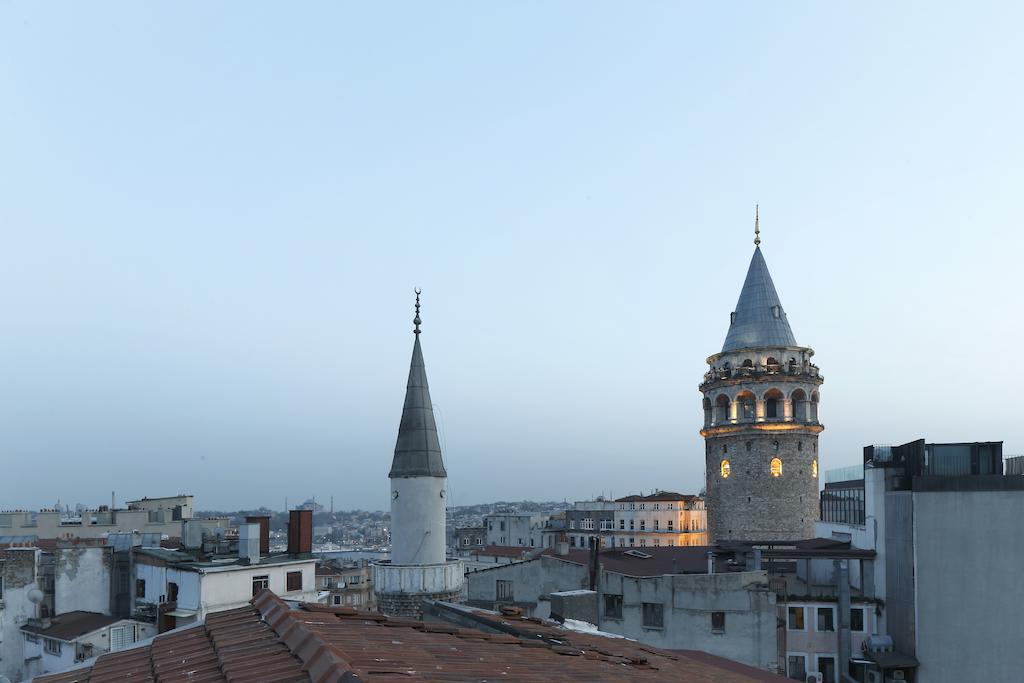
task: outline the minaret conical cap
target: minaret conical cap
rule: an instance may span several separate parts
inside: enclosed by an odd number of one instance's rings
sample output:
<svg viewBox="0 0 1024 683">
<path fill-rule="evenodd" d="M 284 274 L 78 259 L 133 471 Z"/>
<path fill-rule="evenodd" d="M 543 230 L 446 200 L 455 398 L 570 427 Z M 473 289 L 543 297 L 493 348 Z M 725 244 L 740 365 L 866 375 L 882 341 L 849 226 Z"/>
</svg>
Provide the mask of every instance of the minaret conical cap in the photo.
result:
<svg viewBox="0 0 1024 683">
<path fill-rule="evenodd" d="M 420 340 L 419 292 L 417 292 L 417 309 L 415 321 L 415 337 L 404 405 L 391 470 L 388 477 L 446 477 L 429 390 Z"/>
</svg>

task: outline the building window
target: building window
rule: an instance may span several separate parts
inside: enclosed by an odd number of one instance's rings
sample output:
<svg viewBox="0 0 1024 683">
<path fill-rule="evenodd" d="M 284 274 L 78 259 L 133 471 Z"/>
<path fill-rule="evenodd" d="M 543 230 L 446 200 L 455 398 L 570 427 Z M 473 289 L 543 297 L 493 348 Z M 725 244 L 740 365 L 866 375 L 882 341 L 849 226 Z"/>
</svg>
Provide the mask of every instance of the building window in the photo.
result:
<svg viewBox="0 0 1024 683">
<path fill-rule="evenodd" d="M 770 466 L 771 476 L 777 478 L 782 476 L 782 460 L 776 457 L 771 460 Z"/>
<path fill-rule="evenodd" d="M 863 608 L 851 608 L 850 625 L 851 631 L 858 632 L 864 632 L 865 630 L 864 618 L 865 614 Z"/>
<path fill-rule="evenodd" d="M 570 519 L 569 522 L 569 528 L 571 529 L 575 529 L 575 521 L 574 519 Z"/>
<path fill-rule="evenodd" d="M 606 594 L 604 596 L 604 616 L 607 618 L 618 619 L 622 619 L 623 595 Z"/>
<path fill-rule="evenodd" d="M 178 585 L 174 582 L 168 582 L 167 587 L 167 602 L 176 602 L 178 598 Z"/>
<path fill-rule="evenodd" d="M 634 537 L 630 537 L 629 540 L 629 544 L 631 547 L 635 545 L 635 539 Z"/>
<path fill-rule="evenodd" d="M 667 524 L 667 528 L 669 532 L 673 531 L 674 524 L 674 520 L 668 520 Z"/>
<path fill-rule="evenodd" d="M 269 575 L 261 575 L 252 577 L 252 595 L 256 596 L 261 590 L 269 588 Z"/>
<path fill-rule="evenodd" d="M 496 600 L 501 601 L 513 601 L 513 580 L 500 580 L 496 580 Z"/>
<path fill-rule="evenodd" d="M 788 678 L 802 681 L 806 681 L 806 655 L 800 654 L 789 654 L 787 657 L 787 674 Z"/>
<path fill-rule="evenodd" d="M 646 528 L 646 520 L 641 519 L 643 520 L 640 520 L 640 530 L 645 532 Z"/>
<path fill-rule="evenodd" d="M 836 670 L 835 657 L 831 655 L 817 655 L 817 671 L 822 674 L 822 680 L 829 683 L 833 683 L 836 679 Z"/>
<path fill-rule="evenodd" d="M 790 630 L 794 630 L 801 631 L 805 630 L 805 609 L 801 605 L 800 607 L 788 606 L 788 619 L 787 628 Z"/>
<path fill-rule="evenodd" d="M 629 522 L 629 528 L 630 530 L 634 530 L 635 528 L 635 521 L 634 519 L 630 519 Z"/>
<path fill-rule="evenodd" d="M 144 598 L 146 593 L 146 583 L 144 579 L 136 579 L 136 598 Z"/>
<path fill-rule="evenodd" d="M 728 478 L 731 473 L 731 466 L 729 460 L 723 459 L 720 466 L 721 476 L 723 478 Z"/>
<path fill-rule="evenodd" d="M 664 608 L 662 603 L 642 603 L 642 614 L 643 626 L 647 628 L 664 628 L 663 614 Z"/>
<path fill-rule="evenodd" d="M 342 596 L 340 595 L 333 595 L 332 598 L 333 605 L 341 605 L 342 603 Z"/>
<path fill-rule="evenodd" d="M 811 470 L 813 479 L 818 477 L 818 464 L 816 459 L 815 458 L 812 462 Z"/>
<path fill-rule="evenodd" d="M 827 632 L 834 631 L 834 615 L 832 607 L 818 607 L 816 610 L 817 617 L 816 626 L 816 630 L 820 632 Z"/>
<path fill-rule="evenodd" d="M 624 530 L 625 526 L 625 521 L 624 519 L 620 519 L 619 522 L 619 528 L 620 530 Z"/>
<path fill-rule="evenodd" d="M 711 613 L 711 629 L 713 633 L 725 633 L 725 612 L 717 611 Z"/>
<path fill-rule="evenodd" d="M 297 591 L 301 591 L 303 588 L 303 577 L 301 571 L 289 571 L 286 575 L 286 589 L 288 592 Z"/>
<path fill-rule="evenodd" d="M 44 638 L 44 649 L 46 653 L 58 656 L 61 654 L 61 642 L 57 640 L 49 638 Z"/>
</svg>

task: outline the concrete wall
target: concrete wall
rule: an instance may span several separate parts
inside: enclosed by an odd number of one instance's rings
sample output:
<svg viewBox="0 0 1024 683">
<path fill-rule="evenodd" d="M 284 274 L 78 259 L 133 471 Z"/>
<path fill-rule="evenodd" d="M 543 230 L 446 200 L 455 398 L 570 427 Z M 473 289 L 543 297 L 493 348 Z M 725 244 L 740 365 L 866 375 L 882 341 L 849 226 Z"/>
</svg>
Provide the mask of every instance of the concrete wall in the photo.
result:
<svg viewBox="0 0 1024 683">
<path fill-rule="evenodd" d="M 914 492 L 914 544 L 916 564 L 918 683 L 951 683 L 955 681 L 1003 681 L 1020 680 L 1024 665 L 1024 618 L 1020 615 L 1024 601 L 1024 584 L 1021 580 L 1019 554 L 1024 545 L 1024 491 Z"/>
<path fill-rule="evenodd" d="M 527 616 L 546 618 L 550 615 L 550 603 L 547 596 L 552 592 L 585 588 L 588 584 L 588 570 L 584 566 L 561 561 L 546 556 L 533 560 L 510 564 L 469 573 L 466 577 L 467 587 L 467 601 L 472 605 L 493 609 L 510 602 L 497 600 L 497 580 L 512 581 L 513 598 L 511 603 L 522 608 Z"/>
<path fill-rule="evenodd" d="M 604 571 L 600 591 L 604 601 L 608 595 L 622 595 L 622 619 L 614 619 L 605 614 L 605 604 L 600 605 L 602 612 L 600 628 L 661 648 L 701 650 L 766 670 L 774 670 L 777 665 L 776 638 L 777 634 L 776 595 L 768 590 L 766 571 L 749 572 L 705 575 L 672 575 L 638 578 Z M 664 626 L 660 628 L 643 625 L 643 603 L 663 604 Z M 725 612 L 725 628 L 721 633 L 712 629 L 712 612 Z"/>
<path fill-rule="evenodd" d="M 445 497 L 446 479 L 442 477 L 396 477 L 390 479 L 391 521 L 391 560 L 395 565 L 440 564 L 445 562 L 446 554 L 445 534 L 446 512 L 446 502 Z"/>
<path fill-rule="evenodd" d="M 486 529 L 486 545 L 529 547 L 543 547 L 543 536 L 544 526 L 549 517 L 545 515 L 535 515 L 512 513 L 499 513 L 484 516 L 484 525 Z"/>
<path fill-rule="evenodd" d="M 27 620 L 38 616 L 37 606 L 28 599 L 29 590 L 43 588 L 37 583 L 40 551 L 34 548 L 12 548 L 4 551 L 4 559 L 2 567 L 4 588 L 3 596 L 0 600 L 0 675 L 5 675 L 15 683 L 22 681 L 23 649 L 21 627 L 26 624 Z"/>
<path fill-rule="evenodd" d="M 777 616 L 775 594 L 768 591 L 766 572 L 752 572 L 706 575 L 672 575 L 638 578 L 610 572 L 602 572 L 599 590 L 600 629 L 622 635 L 657 647 L 702 650 L 771 671 L 776 665 Z M 508 602 L 497 600 L 497 580 L 512 581 L 513 603 L 531 616 L 549 617 L 551 606 L 548 596 L 554 592 L 588 588 L 588 567 L 544 556 L 535 560 L 473 572 L 467 575 L 468 604 L 493 609 Z M 660 628 L 643 627 L 643 602 L 659 603 L 664 606 L 664 626 Z M 622 619 L 605 617 L 604 595 L 621 595 L 623 599 Z M 723 633 L 712 633 L 711 612 L 726 612 L 726 627 Z"/>
<path fill-rule="evenodd" d="M 55 549 L 55 616 L 78 610 L 110 615 L 112 567 L 113 563 L 113 554 L 111 549 L 106 547 L 71 547 Z"/>
</svg>

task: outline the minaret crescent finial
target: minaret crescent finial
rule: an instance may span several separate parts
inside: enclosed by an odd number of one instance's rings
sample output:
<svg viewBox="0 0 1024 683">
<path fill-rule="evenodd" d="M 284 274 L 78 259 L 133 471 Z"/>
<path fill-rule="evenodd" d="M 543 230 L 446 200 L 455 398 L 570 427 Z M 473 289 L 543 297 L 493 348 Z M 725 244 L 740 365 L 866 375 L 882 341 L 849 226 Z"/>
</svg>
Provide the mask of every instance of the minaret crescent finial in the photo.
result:
<svg viewBox="0 0 1024 683">
<path fill-rule="evenodd" d="M 759 205 L 755 204 L 755 236 L 754 243 L 756 247 L 760 245 L 761 241 L 760 237 L 759 220 Z"/>
<path fill-rule="evenodd" d="M 420 316 L 420 299 L 421 289 L 417 287 L 414 289 L 416 296 L 415 311 L 416 311 L 414 319 L 414 334 L 418 335 L 421 333 L 420 326 L 422 322 Z"/>
</svg>

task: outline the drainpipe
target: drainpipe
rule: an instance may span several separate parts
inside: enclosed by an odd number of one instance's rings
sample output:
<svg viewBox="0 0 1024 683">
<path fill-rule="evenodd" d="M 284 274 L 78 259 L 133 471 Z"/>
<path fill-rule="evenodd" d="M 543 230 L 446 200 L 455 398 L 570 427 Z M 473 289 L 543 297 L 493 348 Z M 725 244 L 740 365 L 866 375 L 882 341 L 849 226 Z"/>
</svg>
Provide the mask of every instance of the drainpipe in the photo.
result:
<svg viewBox="0 0 1024 683">
<path fill-rule="evenodd" d="M 841 674 L 841 680 L 847 680 L 845 674 L 848 670 L 852 647 L 850 623 L 850 600 L 849 569 L 848 560 L 834 560 L 833 564 L 838 585 L 838 622 L 837 626 L 838 652 L 838 660 L 837 665 Z"/>
<path fill-rule="evenodd" d="M 707 572 L 709 575 L 714 574 L 714 551 L 707 551 Z"/>
</svg>

